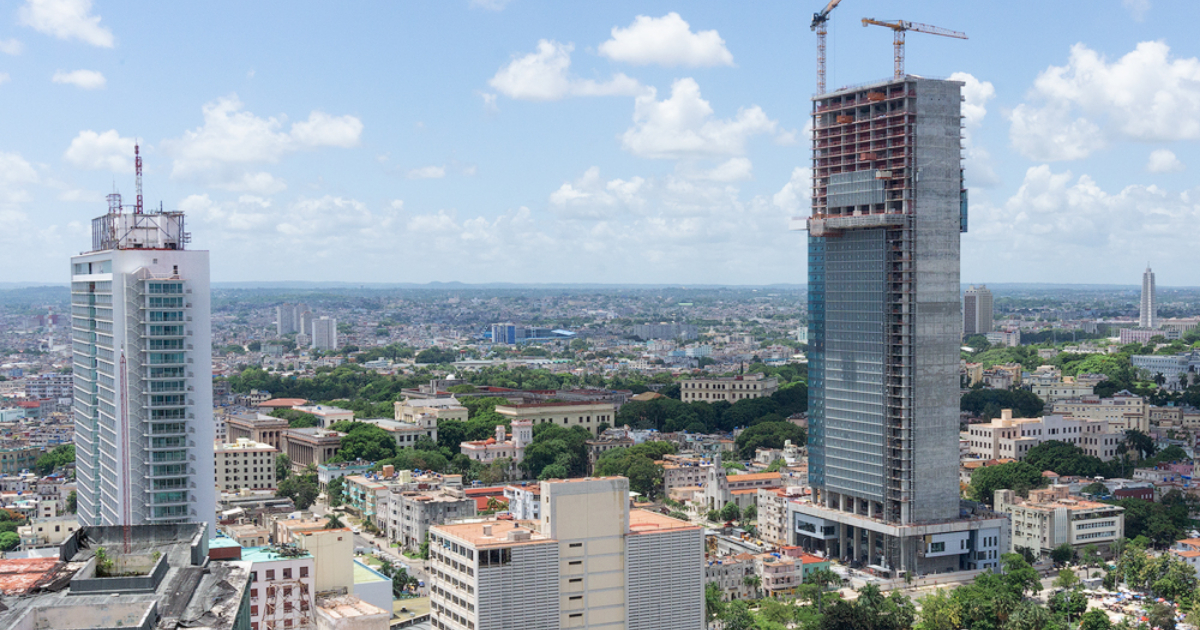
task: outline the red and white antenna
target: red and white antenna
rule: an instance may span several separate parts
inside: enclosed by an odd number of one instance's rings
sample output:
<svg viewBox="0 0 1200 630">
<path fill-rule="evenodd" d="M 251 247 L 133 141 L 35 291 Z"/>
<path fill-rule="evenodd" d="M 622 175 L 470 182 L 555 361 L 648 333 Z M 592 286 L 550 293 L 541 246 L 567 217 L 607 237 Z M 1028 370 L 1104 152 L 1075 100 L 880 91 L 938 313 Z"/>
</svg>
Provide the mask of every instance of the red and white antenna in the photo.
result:
<svg viewBox="0 0 1200 630">
<path fill-rule="evenodd" d="M 142 160 L 140 156 L 139 145 L 135 142 L 135 161 L 136 183 L 136 199 L 135 214 L 143 214 L 142 173 Z"/>
</svg>

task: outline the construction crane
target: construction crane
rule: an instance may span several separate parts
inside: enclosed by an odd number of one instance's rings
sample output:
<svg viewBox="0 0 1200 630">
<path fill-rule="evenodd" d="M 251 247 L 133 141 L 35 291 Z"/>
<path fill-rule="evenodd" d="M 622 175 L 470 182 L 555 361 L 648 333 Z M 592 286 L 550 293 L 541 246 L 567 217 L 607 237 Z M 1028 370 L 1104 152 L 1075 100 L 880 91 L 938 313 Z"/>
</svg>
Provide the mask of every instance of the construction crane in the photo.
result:
<svg viewBox="0 0 1200 630">
<path fill-rule="evenodd" d="M 895 78 L 899 79 L 905 77 L 904 62 L 904 55 L 905 33 L 911 31 L 961 39 L 968 39 L 965 33 L 925 24 L 900 20 L 888 21 L 877 20 L 872 18 L 862 18 L 862 26 L 875 25 L 891 28 L 894 33 L 894 56 Z"/>
<path fill-rule="evenodd" d="M 826 25 L 830 12 L 843 0 L 830 0 L 823 10 L 814 14 L 810 27 L 817 35 L 817 94 L 825 94 L 826 84 L 826 43 L 827 29 Z"/>
</svg>

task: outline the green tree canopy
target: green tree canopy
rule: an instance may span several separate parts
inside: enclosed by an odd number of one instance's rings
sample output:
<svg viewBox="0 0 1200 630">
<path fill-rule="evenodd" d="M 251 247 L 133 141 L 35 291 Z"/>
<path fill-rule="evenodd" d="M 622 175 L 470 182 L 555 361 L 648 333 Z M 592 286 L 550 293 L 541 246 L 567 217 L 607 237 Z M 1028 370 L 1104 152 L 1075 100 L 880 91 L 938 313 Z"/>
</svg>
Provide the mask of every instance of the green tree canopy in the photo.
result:
<svg viewBox="0 0 1200 630">
<path fill-rule="evenodd" d="M 33 467 L 34 472 L 41 476 L 45 476 L 50 474 L 57 469 L 75 463 L 75 448 L 74 444 L 64 444 L 56 447 L 52 450 L 44 454 L 37 459 Z"/>
<path fill-rule="evenodd" d="M 1038 488 L 1043 486 L 1047 483 L 1040 470 L 1023 461 L 1009 463 L 977 468 L 972 472 L 969 493 L 971 499 L 992 506 L 994 501 L 995 490 L 1010 489 L 1021 495 L 1027 494 L 1030 489 Z"/>
</svg>

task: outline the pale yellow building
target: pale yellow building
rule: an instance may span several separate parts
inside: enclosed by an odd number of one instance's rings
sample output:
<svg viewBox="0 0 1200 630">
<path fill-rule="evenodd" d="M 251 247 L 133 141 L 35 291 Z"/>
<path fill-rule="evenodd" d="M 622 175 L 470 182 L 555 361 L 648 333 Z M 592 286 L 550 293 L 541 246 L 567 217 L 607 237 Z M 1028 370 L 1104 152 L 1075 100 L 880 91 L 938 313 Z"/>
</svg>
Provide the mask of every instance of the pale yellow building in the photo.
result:
<svg viewBox="0 0 1200 630">
<path fill-rule="evenodd" d="M 1122 429 L 1134 429 L 1144 433 L 1149 431 L 1149 405 L 1145 399 L 1123 390 L 1110 398 L 1101 398 L 1095 395 L 1057 401 L 1053 403 L 1053 413 L 1097 420 L 1105 420 Z"/>
<path fill-rule="evenodd" d="M 964 436 L 969 445 L 969 457 L 986 460 L 1008 458 L 1021 460 L 1029 450 L 1046 441 L 1060 441 L 1078 446 L 1088 454 L 1107 462 L 1118 455 L 1117 448 L 1124 439 L 1125 429 L 1114 429 L 1109 421 L 1058 415 L 1049 415 L 1037 418 L 1012 418 L 1012 410 L 1004 409 L 1001 416 L 985 424 L 970 424 Z"/>
<path fill-rule="evenodd" d="M 1059 382 L 1041 383 L 1034 383 L 1031 387 L 1032 392 L 1047 404 L 1053 403 L 1062 400 L 1068 400 L 1092 396 L 1098 380 L 1064 376 Z"/>
<path fill-rule="evenodd" d="M 242 489 L 272 489 L 276 487 L 275 459 L 280 451 L 269 444 L 258 442 L 245 438 L 238 438 L 234 443 L 214 444 L 216 488 L 221 492 L 235 492 Z"/>
<path fill-rule="evenodd" d="M 353 534 L 348 528 L 299 531 L 294 532 L 293 539 L 298 547 L 307 551 L 312 555 L 315 565 L 315 593 L 333 592 L 346 589 L 342 592 L 352 593 L 354 588 L 354 547 Z"/>
<path fill-rule="evenodd" d="M 534 425 L 549 423 L 557 424 L 567 428 L 580 425 L 594 435 L 598 435 L 598 426 L 603 423 L 611 427 L 615 418 L 616 408 L 613 403 L 601 401 L 577 401 L 575 402 L 555 402 L 501 405 L 495 406 L 495 412 L 513 420 L 528 420 Z"/>
<path fill-rule="evenodd" d="M 733 403 L 739 400 L 759 398 L 769 396 L 778 390 L 778 379 L 774 377 L 765 377 L 761 373 L 731 377 L 694 378 L 680 382 L 681 389 L 680 393 L 682 402 L 702 401 L 711 403 L 724 400 Z"/>
<path fill-rule="evenodd" d="M 441 525 L 431 528 L 430 562 L 432 626 L 444 630 L 467 630 L 589 628 L 616 630 L 701 630 L 704 626 L 704 537 L 701 528 L 654 512 L 629 509 L 628 479 L 618 477 L 541 482 L 542 512 L 538 521 L 501 520 Z"/>
<path fill-rule="evenodd" d="M 1042 555 L 1048 555 L 1054 548 L 1068 543 L 1078 551 L 1088 545 L 1095 545 L 1100 552 L 1107 556 L 1112 544 L 1124 537 L 1124 509 L 1118 506 L 1090 501 L 1069 495 L 1066 485 L 1055 487 L 1030 491 L 1028 499 L 1021 499 L 1011 490 L 997 490 L 995 494 L 995 510 L 1009 515 L 1011 522 L 1011 550 L 1017 547 L 1027 547 Z"/>
<path fill-rule="evenodd" d="M 417 424 L 422 416 L 431 416 L 437 420 L 452 420 L 467 421 L 469 411 L 454 398 L 433 398 L 431 399 L 409 399 L 394 402 L 394 420 L 411 424 Z"/>
</svg>

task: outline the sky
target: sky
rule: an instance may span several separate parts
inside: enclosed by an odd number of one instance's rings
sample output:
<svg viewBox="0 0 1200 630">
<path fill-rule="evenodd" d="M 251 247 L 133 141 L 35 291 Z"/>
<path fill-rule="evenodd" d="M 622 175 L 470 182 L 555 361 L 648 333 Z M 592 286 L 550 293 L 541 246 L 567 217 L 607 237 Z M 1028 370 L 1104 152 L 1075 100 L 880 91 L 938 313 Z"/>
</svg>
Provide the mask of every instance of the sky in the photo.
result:
<svg viewBox="0 0 1200 630">
<path fill-rule="evenodd" d="M 810 99 L 815 91 L 815 36 L 807 26 L 824 1 L 557 2 L 528 0 L 442 0 L 360 3 L 300 2 L 114 2 L 102 0 L 0 0 L 0 282 L 67 282 L 69 257 L 90 246 L 90 220 L 106 212 L 105 195 L 116 190 L 134 204 L 133 148 L 141 146 L 146 206 L 185 211 L 194 249 L 210 250 L 213 281 L 771 284 L 806 282 L 806 234 L 788 230 L 788 218 L 808 214 Z M 892 74 L 891 32 L 861 25 L 862 17 L 909 20 L 965 32 L 967 41 L 910 32 L 906 52 L 908 73 L 963 81 L 966 178 L 970 193 L 970 231 L 962 236 L 962 281 L 1137 284 L 1148 262 L 1161 286 L 1196 286 L 1200 190 L 1193 173 L 1200 167 L 1200 42 L 1194 35 L 1200 3 L 1156 0 L 1062 0 L 1050 2 L 903 2 L 844 0 L 830 17 L 829 88 L 885 79 Z"/>
</svg>

